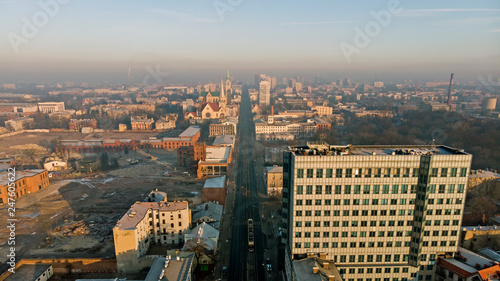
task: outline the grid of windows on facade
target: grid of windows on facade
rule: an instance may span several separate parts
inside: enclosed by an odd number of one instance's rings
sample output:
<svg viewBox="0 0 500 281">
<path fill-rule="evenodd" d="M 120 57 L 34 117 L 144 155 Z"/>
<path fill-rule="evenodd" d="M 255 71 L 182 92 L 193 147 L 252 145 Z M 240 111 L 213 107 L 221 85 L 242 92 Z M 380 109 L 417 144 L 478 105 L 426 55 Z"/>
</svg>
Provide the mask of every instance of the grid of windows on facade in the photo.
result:
<svg viewBox="0 0 500 281">
<path fill-rule="evenodd" d="M 340 168 L 336 169 L 297 169 L 296 174 L 298 179 L 299 178 L 321 178 L 363 178 L 371 178 L 392 177 L 396 178 L 401 177 L 418 177 L 419 173 L 419 168 L 357 168 L 359 169 L 348 168 L 344 169 Z M 430 172 L 430 177 L 467 177 L 467 168 L 432 168 Z"/>
<path fill-rule="evenodd" d="M 362 267 L 350 268 L 340 268 L 339 271 L 340 275 L 347 276 L 347 278 L 343 280 L 366 281 L 402 281 L 413 280 L 417 275 L 416 273 L 410 273 L 409 267 L 404 266 L 402 267 L 370 267 L 366 268 Z M 420 274 L 419 272 L 418 276 L 418 280 L 432 280 L 433 274 Z M 434 265 L 430 264 L 432 265 L 420 266 L 420 270 L 424 270 L 431 271 L 434 269 Z M 371 276 L 366 278 L 349 278 L 350 275 L 358 276 L 362 275 Z M 385 277 L 389 275 L 390 276 L 408 276 L 412 279 L 408 279 L 408 277 Z"/>
<path fill-rule="evenodd" d="M 417 189 L 417 185 L 404 185 L 394 184 L 392 185 L 387 184 L 383 185 L 314 185 L 296 185 L 295 190 L 295 195 L 300 195 L 304 194 L 308 195 L 317 194 L 315 195 L 346 194 L 401 194 L 416 193 Z M 445 184 L 435 185 L 433 184 L 428 187 L 428 193 L 450 194 L 459 193 L 464 193 L 465 189 L 465 184 Z M 372 199 L 371 205 L 388 205 L 389 203 L 388 199 Z M 414 204 L 412 200 L 408 201 L 405 199 L 400 199 L 399 205 Z M 365 205 L 370 205 L 369 199 L 364 199 L 361 202 Z M 391 199 L 391 205 L 397 205 L 396 199 Z M 446 199 L 447 204 L 451 204 L 451 198 Z M 358 205 L 359 201 L 353 200 L 354 205 Z M 443 204 L 444 201 L 439 201 L 439 198 L 437 204 Z M 428 203 L 433 205 L 433 199 Z M 461 204 L 461 202 L 456 202 L 456 204 Z M 337 206 L 341 204 L 333 204 Z M 445 198 L 440 199 L 444 200 Z"/>
</svg>

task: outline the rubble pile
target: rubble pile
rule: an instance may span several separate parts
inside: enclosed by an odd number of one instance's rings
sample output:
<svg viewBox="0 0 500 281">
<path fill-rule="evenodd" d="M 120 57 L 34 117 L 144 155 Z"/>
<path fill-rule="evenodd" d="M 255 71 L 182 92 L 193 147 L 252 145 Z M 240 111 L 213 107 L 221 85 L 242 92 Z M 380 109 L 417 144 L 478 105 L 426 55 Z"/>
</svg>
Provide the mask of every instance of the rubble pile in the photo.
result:
<svg viewBox="0 0 500 281">
<path fill-rule="evenodd" d="M 55 228 L 53 231 L 54 236 L 55 235 L 68 236 L 72 236 L 87 235 L 91 233 L 83 220 L 80 221 L 78 221 L 73 224 Z"/>
</svg>

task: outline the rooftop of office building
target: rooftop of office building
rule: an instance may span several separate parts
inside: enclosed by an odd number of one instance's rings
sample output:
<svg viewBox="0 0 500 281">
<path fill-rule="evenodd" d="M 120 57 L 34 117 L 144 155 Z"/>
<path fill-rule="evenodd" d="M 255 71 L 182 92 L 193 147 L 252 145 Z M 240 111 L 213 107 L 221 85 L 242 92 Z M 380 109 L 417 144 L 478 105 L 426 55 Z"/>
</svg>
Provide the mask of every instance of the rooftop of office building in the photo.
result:
<svg viewBox="0 0 500 281">
<path fill-rule="evenodd" d="M 462 155 L 470 155 L 462 149 L 453 148 L 443 145 L 342 145 L 331 145 L 326 143 L 312 142 L 308 142 L 307 145 L 299 146 L 289 147 L 289 151 L 291 151 L 297 156 L 324 156 L 347 155 L 359 156 L 380 155 L 453 155 L 457 154 Z"/>
</svg>

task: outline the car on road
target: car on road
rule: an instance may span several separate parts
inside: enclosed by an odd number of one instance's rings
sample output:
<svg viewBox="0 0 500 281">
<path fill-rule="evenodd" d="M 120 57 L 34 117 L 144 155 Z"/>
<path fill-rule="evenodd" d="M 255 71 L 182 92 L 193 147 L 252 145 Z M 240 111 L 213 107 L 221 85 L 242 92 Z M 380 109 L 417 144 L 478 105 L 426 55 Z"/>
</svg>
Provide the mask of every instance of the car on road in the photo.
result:
<svg viewBox="0 0 500 281">
<path fill-rule="evenodd" d="M 270 272 L 272 271 L 272 267 L 271 262 L 269 258 L 266 258 L 266 269 L 269 273 Z"/>
</svg>

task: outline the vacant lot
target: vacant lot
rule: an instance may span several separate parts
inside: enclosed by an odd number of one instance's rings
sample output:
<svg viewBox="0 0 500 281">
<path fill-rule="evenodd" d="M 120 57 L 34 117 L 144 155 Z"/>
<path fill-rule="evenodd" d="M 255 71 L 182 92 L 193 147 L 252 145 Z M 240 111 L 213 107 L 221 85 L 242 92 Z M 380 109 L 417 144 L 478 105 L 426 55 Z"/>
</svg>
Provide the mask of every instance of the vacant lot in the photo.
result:
<svg viewBox="0 0 500 281">
<path fill-rule="evenodd" d="M 151 150 L 147 153 L 142 151 L 134 152 L 122 156 L 119 160 L 120 168 L 89 178 L 57 180 L 52 180 L 49 187 L 36 193 L 26 195 L 16 202 L 16 217 L 18 221 L 16 228 L 16 249 L 18 257 L 74 257 L 81 256 L 84 252 L 86 257 L 114 257 L 114 250 L 112 234 L 112 228 L 134 202 L 143 200 L 150 191 L 156 188 L 167 193 L 169 200 L 189 200 L 191 207 L 201 202 L 201 191 L 204 181 L 195 179 L 187 175 L 184 170 L 176 168 L 176 151 L 170 152 L 162 150 Z M 0 262 L 6 261 L 8 230 L 5 226 L 7 220 L 3 220 L 0 224 Z M 0 206 L 0 217 L 5 218 L 7 214 L 6 206 Z M 128 159 L 138 159 L 140 163 L 133 165 L 129 164 Z M 169 177 L 162 176 L 167 172 Z"/>
</svg>

